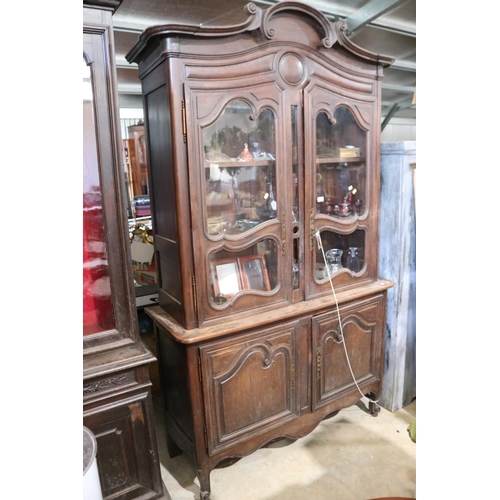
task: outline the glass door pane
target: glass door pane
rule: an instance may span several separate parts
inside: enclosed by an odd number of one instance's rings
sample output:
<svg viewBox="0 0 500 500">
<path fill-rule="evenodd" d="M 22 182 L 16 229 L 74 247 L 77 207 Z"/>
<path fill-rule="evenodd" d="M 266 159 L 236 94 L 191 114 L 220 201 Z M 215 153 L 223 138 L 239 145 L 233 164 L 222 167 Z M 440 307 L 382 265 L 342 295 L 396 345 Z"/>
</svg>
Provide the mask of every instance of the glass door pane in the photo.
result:
<svg viewBox="0 0 500 500">
<path fill-rule="evenodd" d="M 278 258 L 279 246 L 275 238 L 263 236 L 257 239 L 250 237 L 247 243 L 242 243 L 250 234 L 268 230 L 273 234 L 277 232 L 279 197 L 276 173 L 275 114 L 270 108 L 263 108 L 256 117 L 249 104 L 243 99 L 233 99 L 225 108 L 216 121 L 202 130 L 204 152 L 205 208 L 206 217 L 205 232 L 210 244 L 226 237 L 230 242 L 222 248 L 208 252 L 209 300 L 212 309 L 224 309 L 241 297 L 249 294 L 260 295 L 265 294 L 270 295 L 278 286 Z"/>
<path fill-rule="evenodd" d="M 221 116 L 211 125 L 203 129 L 205 181 L 206 231 L 209 238 L 224 234 L 237 235 L 248 231 L 271 219 L 276 218 L 279 193 L 276 188 L 275 143 L 275 119 L 272 110 L 264 108 L 257 117 L 253 116 L 250 106 L 244 100 L 234 100 L 228 104 Z"/>
<path fill-rule="evenodd" d="M 104 222 L 102 207 L 95 123 L 92 82 L 90 70 L 84 58 L 83 63 L 84 74 L 83 79 L 83 335 L 87 336 L 116 328 L 111 296 Z"/>
<path fill-rule="evenodd" d="M 350 111 L 343 106 L 336 108 L 333 124 L 324 112 L 318 114 L 316 122 L 316 213 L 327 215 L 334 218 L 349 218 L 363 215 L 365 209 L 364 204 L 366 184 L 366 162 L 365 158 L 366 134 L 356 123 Z"/>
</svg>

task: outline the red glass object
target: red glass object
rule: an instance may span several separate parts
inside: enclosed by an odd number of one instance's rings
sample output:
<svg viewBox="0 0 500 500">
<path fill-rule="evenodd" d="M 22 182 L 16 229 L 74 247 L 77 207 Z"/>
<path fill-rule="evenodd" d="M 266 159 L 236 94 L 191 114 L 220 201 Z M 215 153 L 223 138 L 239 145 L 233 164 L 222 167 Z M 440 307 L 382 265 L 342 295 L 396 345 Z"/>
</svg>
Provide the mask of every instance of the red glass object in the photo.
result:
<svg viewBox="0 0 500 500">
<path fill-rule="evenodd" d="M 83 107 L 83 335 L 87 336 L 115 328 L 115 322 L 109 277 L 109 269 L 106 246 L 104 221 L 101 198 L 101 194 L 93 109 L 93 104 L 91 100 L 83 101 Z"/>
</svg>

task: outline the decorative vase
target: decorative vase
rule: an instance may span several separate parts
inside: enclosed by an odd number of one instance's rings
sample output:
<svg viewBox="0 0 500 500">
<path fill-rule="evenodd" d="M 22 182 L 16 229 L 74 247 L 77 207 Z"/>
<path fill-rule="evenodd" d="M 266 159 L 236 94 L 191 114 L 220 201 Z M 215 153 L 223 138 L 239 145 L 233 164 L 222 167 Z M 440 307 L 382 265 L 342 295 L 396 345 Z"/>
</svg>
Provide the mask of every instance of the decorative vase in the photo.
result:
<svg viewBox="0 0 500 500">
<path fill-rule="evenodd" d="M 348 251 L 348 255 L 346 261 L 346 267 L 352 271 L 356 273 L 360 271 L 361 267 L 360 265 L 360 261 L 358 255 L 358 248 L 356 247 L 349 247 Z"/>
<path fill-rule="evenodd" d="M 327 251 L 325 254 L 327 265 L 323 271 L 324 277 L 327 277 L 342 269 L 342 265 L 341 260 L 343 254 L 343 250 L 334 248 Z"/>
</svg>

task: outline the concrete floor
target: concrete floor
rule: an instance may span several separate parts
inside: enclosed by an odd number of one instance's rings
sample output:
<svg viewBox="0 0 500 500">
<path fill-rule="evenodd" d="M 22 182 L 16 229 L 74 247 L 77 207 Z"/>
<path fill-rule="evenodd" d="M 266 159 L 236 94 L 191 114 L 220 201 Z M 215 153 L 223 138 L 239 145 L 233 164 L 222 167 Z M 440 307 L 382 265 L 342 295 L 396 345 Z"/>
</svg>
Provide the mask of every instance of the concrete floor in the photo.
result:
<svg viewBox="0 0 500 500">
<path fill-rule="evenodd" d="M 416 498 L 416 444 L 410 439 L 407 429 L 416 414 L 416 400 L 406 407 L 394 413 L 382 408 L 377 417 L 372 417 L 367 411 L 367 401 L 363 398 L 360 402 L 339 412 L 335 417 L 325 420 L 310 434 L 298 440 L 283 439 L 246 457 L 227 467 L 211 471 L 211 500 L 366 500 L 383 497 Z M 199 484 L 192 464 L 184 454 L 170 460 L 168 455 L 162 416 L 161 399 L 154 398 L 157 435 L 163 480 L 172 500 L 199 500 Z"/>
</svg>

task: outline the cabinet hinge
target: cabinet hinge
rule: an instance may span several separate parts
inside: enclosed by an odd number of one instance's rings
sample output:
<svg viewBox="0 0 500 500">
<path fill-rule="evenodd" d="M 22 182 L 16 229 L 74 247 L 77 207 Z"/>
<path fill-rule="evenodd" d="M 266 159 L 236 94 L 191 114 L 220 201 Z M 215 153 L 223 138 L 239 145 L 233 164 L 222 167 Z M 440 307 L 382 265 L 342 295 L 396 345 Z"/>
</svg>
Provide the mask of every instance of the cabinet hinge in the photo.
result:
<svg viewBox="0 0 500 500">
<path fill-rule="evenodd" d="M 202 379 L 201 364 L 201 355 L 199 351 L 198 352 L 198 368 L 199 378 L 199 382 L 202 383 Z"/>
<path fill-rule="evenodd" d="M 318 347 L 317 350 L 317 380 L 320 380 L 321 378 L 321 347 Z"/>
<path fill-rule="evenodd" d="M 208 453 L 208 443 L 207 432 L 207 428 L 205 424 L 204 425 L 204 434 L 205 446 Z"/>
<path fill-rule="evenodd" d="M 182 100 L 182 120 L 183 140 L 185 144 L 187 141 L 187 133 L 186 114 L 185 102 L 186 101 Z"/>
<path fill-rule="evenodd" d="M 192 285 L 193 297 L 194 311 L 196 318 L 198 313 L 197 302 L 197 289 L 195 276 L 192 276 Z"/>
<path fill-rule="evenodd" d="M 286 231 L 285 214 L 283 211 L 281 214 L 281 221 L 282 221 L 281 226 L 281 230 L 282 248 L 282 255 L 285 256 L 286 254 Z"/>
</svg>

